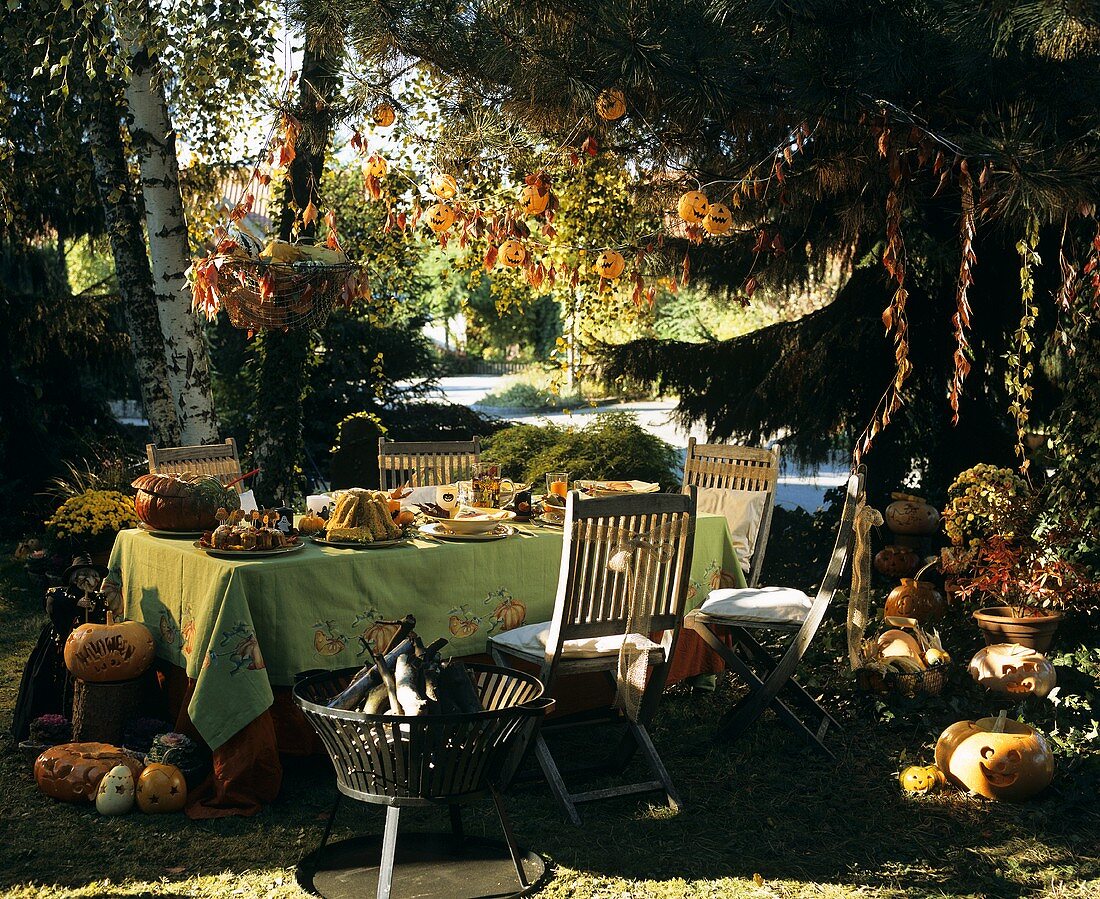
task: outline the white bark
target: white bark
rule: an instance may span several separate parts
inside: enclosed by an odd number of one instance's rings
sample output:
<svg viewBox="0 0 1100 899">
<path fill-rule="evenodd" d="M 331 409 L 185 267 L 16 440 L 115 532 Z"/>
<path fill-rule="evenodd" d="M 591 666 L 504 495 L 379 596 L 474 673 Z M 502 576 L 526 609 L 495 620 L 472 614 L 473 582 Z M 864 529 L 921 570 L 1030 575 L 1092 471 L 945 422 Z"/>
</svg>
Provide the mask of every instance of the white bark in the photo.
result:
<svg viewBox="0 0 1100 899">
<path fill-rule="evenodd" d="M 209 359 L 201 317 L 191 312 L 191 295 L 184 275 L 191 261 L 187 228 L 180 188 L 176 145 L 162 82 L 155 62 L 141 49 L 131 59 L 132 78 L 126 93 L 132 120 L 133 146 L 139 158 L 154 285 L 165 346 L 169 383 L 175 401 L 183 444 L 214 443 L 221 439 L 212 395 Z"/>
</svg>

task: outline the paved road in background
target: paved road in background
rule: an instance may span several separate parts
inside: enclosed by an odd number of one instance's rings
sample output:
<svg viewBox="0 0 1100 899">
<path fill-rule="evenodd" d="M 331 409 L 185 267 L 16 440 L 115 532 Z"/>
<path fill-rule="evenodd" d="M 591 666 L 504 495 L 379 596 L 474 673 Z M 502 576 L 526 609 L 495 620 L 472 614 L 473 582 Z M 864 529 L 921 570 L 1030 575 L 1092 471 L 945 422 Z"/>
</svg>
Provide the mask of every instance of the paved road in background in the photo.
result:
<svg viewBox="0 0 1100 899">
<path fill-rule="evenodd" d="M 605 406 L 579 408 L 570 413 L 516 414 L 516 410 L 491 408 L 480 403 L 483 398 L 500 387 L 505 378 L 498 376 L 454 376 L 441 379 L 439 391 L 431 397 L 473 407 L 481 411 L 517 422 L 538 423 L 549 421 L 559 424 L 582 424 L 586 418 L 599 412 L 610 411 L 628 411 L 644 429 L 676 447 L 685 447 L 690 435 L 702 442 L 706 441 L 706 430 L 698 425 L 686 430 L 671 420 L 675 402 L 670 400 L 630 402 Z M 819 507 L 824 491 L 845 482 L 847 472 L 842 465 L 826 465 L 814 470 L 802 470 L 786 465 L 781 473 L 777 490 L 777 503 L 787 507 L 801 507 L 811 511 Z"/>
</svg>

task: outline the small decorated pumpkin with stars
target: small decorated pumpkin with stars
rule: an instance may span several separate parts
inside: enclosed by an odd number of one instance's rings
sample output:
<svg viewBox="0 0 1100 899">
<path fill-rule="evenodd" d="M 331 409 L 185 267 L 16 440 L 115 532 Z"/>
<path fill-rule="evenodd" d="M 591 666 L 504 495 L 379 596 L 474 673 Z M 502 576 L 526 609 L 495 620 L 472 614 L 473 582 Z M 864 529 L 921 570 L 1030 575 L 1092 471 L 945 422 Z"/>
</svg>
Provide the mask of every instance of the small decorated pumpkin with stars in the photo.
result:
<svg viewBox="0 0 1100 899">
<path fill-rule="evenodd" d="M 522 242 L 514 239 L 510 239 L 503 242 L 500 247 L 498 253 L 498 259 L 505 267 L 516 267 L 521 265 L 525 262 L 527 255 L 526 248 Z"/>
<path fill-rule="evenodd" d="M 615 250 L 608 249 L 601 252 L 598 256 L 594 266 L 596 272 L 601 279 L 614 280 L 621 276 L 625 268 L 625 260 L 622 254 Z"/>
<path fill-rule="evenodd" d="M 596 98 L 596 111 L 598 116 L 607 121 L 615 121 L 622 117 L 626 111 L 625 97 L 622 91 L 616 88 L 610 88 L 603 90 Z"/>
<path fill-rule="evenodd" d="M 146 766 L 138 778 L 136 789 L 136 800 L 141 811 L 149 814 L 170 813 L 182 810 L 186 802 L 187 792 L 186 780 L 178 767 L 169 764 L 153 763 Z"/>
</svg>

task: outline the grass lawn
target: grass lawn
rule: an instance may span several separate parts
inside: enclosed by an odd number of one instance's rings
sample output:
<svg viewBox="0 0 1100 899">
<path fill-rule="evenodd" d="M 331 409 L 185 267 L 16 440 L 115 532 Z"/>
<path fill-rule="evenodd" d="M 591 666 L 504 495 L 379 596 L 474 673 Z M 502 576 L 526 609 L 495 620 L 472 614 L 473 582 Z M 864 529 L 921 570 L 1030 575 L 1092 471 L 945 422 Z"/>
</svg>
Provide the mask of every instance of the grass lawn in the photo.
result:
<svg viewBox="0 0 1100 899">
<path fill-rule="evenodd" d="M 1017 806 L 995 804 L 950 791 L 916 799 L 901 795 L 895 777 L 902 760 L 931 762 L 934 740 L 946 723 L 1007 708 L 959 678 L 944 699 L 889 708 L 850 693 L 838 625 L 820 634 L 810 678 L 831 697 L 830 707 L 842 710 L 846 732 L 831 736 L 836 762 L 808 753 L 768 716 L 733 748 L 717 748 L 710 738 L 717 715 L 731 701 L 732 683 L 703 698 L 675 689 L 666 699 L 653 736 L 686 800 L 680 813 L 628 799 L 588 807 L 580 830 L 565 823 L 542 786 L 514 790 L 507 800 L 521 843 L 553 859 L 553 876 L 539 896 L 620 899 L 699 897 L 942 897 L 1100 897 L 1100 809 L 1097 802 L 1098 762 L 1094 701 L 1100 651 L 1083 649 L 1057 658 L 1062 689 L 1058 706 L 1037 703 L 1021 708 L 1026 719 L 1057 731 L 1061 746 L 1055 783 L 1039 800 Z M 289 763 L 280 800 L 256 817 L 194 822 L 183 816 L 102 818 L 90 807 L 58 804 L 36 792 L 29 755 L 5 745 L 0 761 L 0 896 L 193 896 L 280 897 L 304 895 L 294 882 L 294 865 L 318 842 L 335 790 L 326 759 Z M 39 601 L 16 562 L 0 565 L 0 726 L 7 730 L 22 665 L 40 629 Z M 381 810 L 345 803 L 333 838 L 380 830 Z M 977 633 L 960 615 L 946 642 L 962 660 L 977 647 Z M 445 829 L 445 816 L 422 812 L 402 819 L 403 830 Z M 495 820 L 487 813 L 467 815 L 469 832 L 494 835 Z"/>
</svg>

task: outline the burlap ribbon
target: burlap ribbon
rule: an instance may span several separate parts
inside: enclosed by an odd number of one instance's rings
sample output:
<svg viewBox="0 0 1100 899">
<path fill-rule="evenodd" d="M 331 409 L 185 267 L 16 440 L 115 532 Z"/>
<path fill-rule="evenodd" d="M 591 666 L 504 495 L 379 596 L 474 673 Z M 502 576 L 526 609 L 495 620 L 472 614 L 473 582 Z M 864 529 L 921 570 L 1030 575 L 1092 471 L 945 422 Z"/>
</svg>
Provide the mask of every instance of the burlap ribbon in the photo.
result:
<svg viewBox="0 0 1100 899">
<path fill-rule="evenodd" d="M 853 522 L 854 544 L 851 566 L 852 581 L 848 607 L 847 624 L 847 640 L 850 663 L 853 671 L 860 667 L 860 648 L 869 619 L 871 571 L 870 528 L 884 524 L 881 513 L 861 500 L 857 507 Z"/>
</svg>

